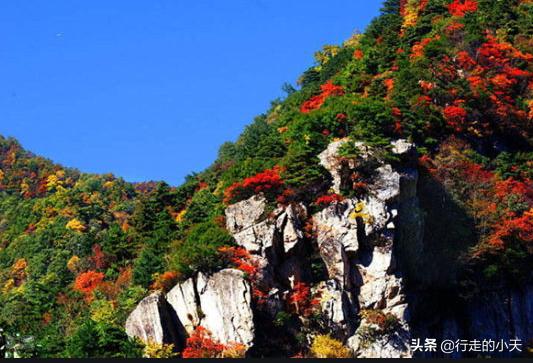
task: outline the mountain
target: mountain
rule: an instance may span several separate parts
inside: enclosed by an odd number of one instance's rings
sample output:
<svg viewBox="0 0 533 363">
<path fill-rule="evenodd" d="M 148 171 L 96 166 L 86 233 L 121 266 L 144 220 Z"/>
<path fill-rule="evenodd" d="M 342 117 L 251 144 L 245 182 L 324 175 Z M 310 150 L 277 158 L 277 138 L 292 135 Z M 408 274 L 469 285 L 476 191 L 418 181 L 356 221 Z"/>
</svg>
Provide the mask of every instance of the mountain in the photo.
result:
<svg viewBox="0 0 533 363">
<path fill-rule="evenodd" d="M 91 175 L 68 169 L 27 152 L 13 139 L 0 138 L 0 337 L 5 356 L 70 357 L 241 357 L 293 356 L 306 357 L 517 356 L 531 354 L 533 331 L 533 76 L 533 2 L 529 0 L 385 0 L 381 14 L 363 34 L 356 34 L 341 45 L 327 45 L 315 55 L 316 64 L 302 75 L 297 86 L 285 85 L 286 97 L 273 101 L 271 108 L 248 125 L 238 140 L 221 146 L 217 160 L 205 171 L 190 175 L 184 184 L 175 188 L 162 182 L 128 183 L 111 175 Z M 521 349 L 462 351 L 459 344 L 450 352 L 419 350 L 413 341 L 428 344 L 426 339 L 521 342 Z"/>
</svg>

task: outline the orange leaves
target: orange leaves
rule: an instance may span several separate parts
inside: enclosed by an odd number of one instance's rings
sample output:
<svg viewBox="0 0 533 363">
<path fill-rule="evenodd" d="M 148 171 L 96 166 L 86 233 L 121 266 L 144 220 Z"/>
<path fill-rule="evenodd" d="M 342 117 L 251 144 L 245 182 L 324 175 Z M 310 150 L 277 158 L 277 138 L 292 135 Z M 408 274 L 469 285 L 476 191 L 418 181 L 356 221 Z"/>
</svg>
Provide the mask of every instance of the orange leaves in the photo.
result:
<svg viewBox="0 0 533 363">
<path fill-rule="evenodd" d="M 291 309 L 297 314 L 301 315 L 305 317 L 309 317 L 314 311 L 314 310 L 319 303 L 319 300 L 311 295 L 311 291 L 309 286 L 305 283 L 301 282 L 297 282 L 294 286 L 289 296 L 287 301 Z"/>
<path fill-rule="evenodd" d="M 505 241 L 510 238 L 517 238 L 527 243 L 529 251 L 533 250 L 533 246 L 531 245 L 533 242 L 533 209 L 531 209 L 522 215 L 524 216 L 504 220 L 497 225 L 489 240 L 490 245 L 497 248 L 505 248 Z"/>
<path fill-rule="evenodd" d="M 74 285 L 74 289 L 88 296 L 103 282 L 104 278 L 104 274 L 100 272 L 91 271 L 87 271 L 78 275 L 75 281 Z"/>
<path fill-rule="evenodd" d="M 472 256 L 479 257 L 487 253 L 498 253 L 517 243 L 533 253 L 533 184 L 530 179 L 518 180 L 511 178 L 503 180 L 496 174 L 480 165 L 470 160 L 467 156 L 470 150 L 465 144 L 455 139 L 441 145 L 441 151 L 435 161 L 425 155 L 420 161 L 421 166 L 425 167 L 428 172 L 464 203 L 465 209 L 475 222 L 480 242 L 472 252 Z"/>
<path fill-rule="evenodd" d="M 154 280 L 153 284 L 151 285 L 151 289 L 156 290 L 168 291 L 173 287 L 176 285 L 179 275 L 177 272 L 171 271 L 167 271 L 162 274 L 158 274 Z"/>
<path fill-rule="evenodd" d="M 435 40 L 439 40 L 440 36 L 438 35 L 434 37 L 425 38 L 418 42 L 417 42 L 412 46 L 410 59 L 416 59 L 420 58 L 424 56 L 424 50 L 426 46 L 430 43 Z"/>
<path fill-rule="evenodd" d="M 443 111 L 443 115 L 448 125 L 453 128 L 458 132 L 462 132 L 466 119 L 467 115 L 467 111 L 461 106 L 455 105 L 451 105 L 446 107 L 445 107 Z"/>
<path fill-rule="evenodd" d="M 299 110 L 303 113 L 308 113 L 321 107 L 329 97 L 336 96 L 342 96 L 344 93 L 343 86 L 338 86 L 333 84 L 332 81 L 329 81 L 321 86 L 321 93 L 304 102 Z"/>
<path fill-rule="evenodd" d="M 92 246 L 93 256 L 91 257 L 91 261 L 92 261 L 95 267 L 95 269 L 99 270 L 103 269 L 107 267 L 107 257 L 103 252 L 100 245 L 96 244 Z"/>
<path fill-rule="evenodd" d="M 186 341 L 186 346 L 182 354 L 182 358 L 243 358 L 247 347 L 239 343 L 230 343 L 226 345 L 222 344 L 214 339 L 210 331 L 199 325 Z"/>
<path fill-rule="evenodd" d="M 478 4 L 477 1 L 473 0 L 455 0 L 450 4 L 448 6 L 449 13 L 453 16 L 458 17 L 464 17 L 467 13 L 471 13 L 476 12 L 478 8 Z"/>
<path fill-rule="evenodd" d="M 358 49 L 354 51 L 353 57 L 358 60 L 359 60 L 363 59 L 364 55 L 365 54 L 361 51 L 363 50 Z"/>
</svg>

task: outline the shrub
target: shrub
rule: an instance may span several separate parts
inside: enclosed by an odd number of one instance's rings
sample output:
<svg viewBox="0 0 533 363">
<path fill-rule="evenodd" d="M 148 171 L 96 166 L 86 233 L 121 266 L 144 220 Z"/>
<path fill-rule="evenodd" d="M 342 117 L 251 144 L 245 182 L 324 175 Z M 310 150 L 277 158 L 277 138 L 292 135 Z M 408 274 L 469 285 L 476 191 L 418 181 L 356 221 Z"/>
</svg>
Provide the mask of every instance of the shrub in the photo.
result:
<svg viewBox="0 0 533 363">
<path fill-rule="evenodd" d="M 148 341 L 145 346 L 143 350 L 143 357 L 147 358 L 166 359 L 170 358 L 174 358 L 178 356 L 178 354 L 174 352 L 174 344 L 160 344 L 153 341 Z"/>
<path fill-rule="evenodd" d="M 237 343 L 229 343 L 228 345 L 224 345 L 212 338 L 211 332 L 203 327 L 199 325 L 186 341 L 186 346 L 182 354 L 182 358 L 243 358 L 247 349 L 244 345 Z"/>
<path fill-rule="evenodd" d="M 264 193 L 267 198 L 273 199 L 274 196 L 281 192 L 284 183 L 280 175 L 280 168 L 272 168 L 264 171 L 252 177 L 247 178 L 240 182 L 235 183 L 226 189 L 224 193 L 224 202 L 227 204 L 235 203 L 248 198 L 259 193 Z"/>
<path fill-rule="evenodd" d="M 339 341 L 335 339 L 328 335 L 317 335 L 314 339 L 310 349 L 312 357 L 319 358 L 353 358 L 352 352 Z"/>
<path fill-rule="evenodd" d="M 190 276 L 191 274 L 199 271 L 210 272 L 225 266 L 225 262 L 218 250 L 221 247 L 233 244 L 233 239 L 226 230 L 218 225 L 213 221 L 209 221 L 194 226 L 187 234 L 184 240 L 177 242 L 173 248 L 173 253 L 171 256 L 171 268 L 186 277 Z"/>
<path fill-rule="evenodd" d="M 338 203 L 343 201 L 344 199 L 342 196 L 334 193 L 335 194 L 332 194 L 324 195 L 318 198 L 317 199 L 314 203 L 316 206 L 321 207 L 326 207 L 334 203 Z"/>
<path fill-rule="evenodd" d="M 100 272 L 92 271 L 88 271 L 78 275 L 75 281 L 74 285 L 74 289 L 81 292 L 86 295 L 90 295 L 104 280 L 104 274 Z"/>
<path fill-rule="evenodd" d="M 301 282 L 297 282 L 294 286 L 291 292 L 288 297 L 287 301 L 291 310 L 297 314 L 302 316 L 307 317 L 311 316 L 314 312 L 319 303 L 317 296 L 312 296 L 310 288 L 308 284 Z"/>
<path fill-rule="evenodd" d="M 152 285 L 151 284 L 151 289 L 156 290 L 161 290 L 165 292 L 169 291 L 173 287 L 175 286 L 179 278 L 179 273 L 172 271 L 168 271 L 161 274 L 157 274 Z"/>
</svg>

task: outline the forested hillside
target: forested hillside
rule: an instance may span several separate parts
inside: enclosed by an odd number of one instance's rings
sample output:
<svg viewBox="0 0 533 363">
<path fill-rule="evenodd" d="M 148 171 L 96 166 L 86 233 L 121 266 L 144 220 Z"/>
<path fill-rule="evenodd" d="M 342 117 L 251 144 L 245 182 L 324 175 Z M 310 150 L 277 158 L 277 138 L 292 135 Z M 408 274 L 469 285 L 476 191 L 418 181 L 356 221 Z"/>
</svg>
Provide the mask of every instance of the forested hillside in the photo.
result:
<svg viewBox="0 0 533 363">
<path fill-rule="evenodd" d="M 402 138 L 415 146 L 416 159 L 409 165 L 419 173 L 418 194 L 424 222 L 420 227 L 424 245 L 423 256 L 415 254 L 410 246 L 399 244 L 397 253 L 407 288 L 430 299 L 447 299 L 454 304 L 468 304 L 479 292 L 502 287 L 521 287 L 532 283 L 533 256 L 533 0 L 385 0 L 380 17 L 375 18 L 363 34 L 355 34 L 343 44 L 326 46 L 315 54 L 315 64 L 302 75 L 295 86 L 285 85 L 286 97 L 272 101 L 271 109 L 256 117 L 236 141 L 222 144 L 217 160 L 206 170 L 189 176 L 183 185 L 175 187 L 162 182 L 128 183 L 111 175 L 93 175 L 66 168 L 25 151 L 15 140 L 0 138 L 0 325 L 8 342 L 5 353 L 9 356 L 70 357 L 110 357 L 169 356 L 182 354 L 176 347 L 128 338 L 124 329 L 126 319 L 141 299 L 157 289 L 164 292 L 202 271 L 206 276 L 229 267 L 243 271 L 252 286 L 253 304 L 261 304 L 267 293 L 255 279 L 258 267 L 227 229 L 225 208 L 258 195 L 265 196 L 265 215 L 297 204 L 305 206 L 310 216 L 347 200 L 362 200 L 373 189 L 377 159 L 396 167 L 405 162 L 393 150 L 392 143 Z M 341 336 L 332 336 L 311 324 L 290 322 L 319 315 L 309 288 L 324 279 L 325 268 L 318 255 L 311 217 L 302 227 L 311 273 L 287 287 L 284 314 L 276 313 L 278 326 L 289 343 L 280 350 L 286 355 L 319 356 L 333 354 L 350 355 Z M 352 165 L 337 191 L 332 189 L 333 178 L 318 157 L 331 143 L 344 141 L 338 153 L 345 165 Z M 187 341 L 184 356 L 231 356 L 229 348 L 214 344 L 198 329 Z M 375 309 L 356 312 L 358 319 L 374 319 L 382 328 L 395 319 Z M 275 355 L 265 344 L 257 344 L 256 356 Z M 316 340 L 311 343 L 299 335 L 303 325 Z M 359 142 L 374 150 L 371 158 L 363 157 Z M 368 222 L 356 205 L 353 220 Z"/>
</svg>

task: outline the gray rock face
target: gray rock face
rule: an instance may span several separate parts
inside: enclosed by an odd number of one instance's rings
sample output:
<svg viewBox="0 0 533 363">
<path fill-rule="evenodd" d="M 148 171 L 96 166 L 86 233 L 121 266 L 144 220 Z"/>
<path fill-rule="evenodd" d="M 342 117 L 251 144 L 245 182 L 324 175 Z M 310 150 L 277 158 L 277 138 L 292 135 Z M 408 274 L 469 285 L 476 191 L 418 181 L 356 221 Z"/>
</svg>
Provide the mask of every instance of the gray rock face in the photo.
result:
<svg viewBox="0 0 533 363">
<path fill-rule="evenodd" d="M 145 342 L 154 342 L 159 344 L 166 343 L 178 344 L 180 340 L 178 329 L 172 317 L 172 313 L 169 308 L 164 297 L 161 293 L 156 292 L 143 299 L 129 316 L 126 322 L 125 329 L 128 336 L 138 338 Z"/>
<path fill-rule="evenodd" d="M 238 342 L 250 347 L 253 345 L 254 333 L 253 314 L 251 306 L 251 289 L 249 283 L 245 280 L 241 271 L 230 269 L 225 269 L 209 277 L 200 273 L 196 278 L 188 280 L 175 286 L 167 295 L 167 300 L 175 311 L 179 320 L 189 335 L 197 326 L 202 326 L 211 332 L 213 337 L 222 343 Z"/>
<path fill-rule="evenodd" d="M 417 176 L 415 170 L 395 171 L 390 164 L 382 164 L 375 169 L 375 175 L 369 185 L 367 195 L 359 199 L 351 199 L 332 205 L 313 216 L 315 231 L 320 252 L 328 270 L 329 277 L 337 282 L 345 296 L 355 295 L 356 299 L 349 299 L 348 308 L 343 310 L 339 302 L 339 293 L 332 292 L 332 304 L 322 308 L 326 315 L 335 317 L 332 321 L 342 325 L 342 321 L 349 319 L 348 313 L 362 309 L 373 309 L 392 314 L 397 317 L 399 324 L 397 331 L 381 338 L 368 341 L 360 333 L 368 328 L 363 321 L 356 333 L 348 341 L 355 354 L 361 357 L 410 357 L 409 346 L 408 306 L 405 299 L 403 282 L 397 270 L 393 249 L 396 233 L 396 226 L 401 203 L 416 198 L 416 188 Z M 334 190 L 338 192 L 341 185 L 345 184 L 343 177 L 348 174 L 338 168 L 356 167 L 350 164 L 341 165 L 336 154 L 345 140 L 331 144 L 321 155 L 321 162 L 332 175 L 334 182 Z M 400 154 L 407 154 L 413 152 L 413 146 L 404 141 L 397 141 L 392 150 Z M 363 159 L 373 156 L 374 151 L 359 142 L 357 146 Z"/>
<path fill-rule="evenodd" d="M 343 182 L 343 172 L 345 168 L 352 168 L 354 167 L 353 163 L 347 160 L 343 160 L 339 158 L 339 151 L 340 147 L 348 141 L 348 139 L 343 139 L 338 141 L 330 143 L 326 149 L 320 154 L 318 156 L 321 165 L 325 167 L 330 173 L 333 179 L 333 183 L 332 188 L 336 193 L 339 193 Z"/>
<path fill-rule="evenodd" d="M 152 294 L 142 300 L 128 318 L 126 324 L 126 332 L 131 337 L 137 337 L 146 342 L 151 341 L 158 343 L 172 343 L 181 347 L 186 337 L 193 332 L 196 327 L 202 326 L 212 333 L 213 338 L 224 344 L 231 343 L 241 343 L 248 347 L 252 347 L 255 334 L 251 304 L 251 289 L 249 283 L 245 280 L 241 271 L 230 269 L 226 269 L 210 276 L 200 274 L 177 285 L 165 296 L 160 292 Z"/>
<path fill-rule="evenodd" d="M 274 282 L 274 274 L 279 279 L 289 281 L 298 280 L 301 273 L 298 259 L 294 258 L 304 236 L 303 229 L 303 222 L 307 217 L 307 210 L 303 204 L 292 204 L 285 207 L 279 207 L 270 213 L 266 213 L 267 205 L 266 200 L 261 197 L 255 196 L 247 200 L 229 206 L 225 211 L 228 230 L 232 233 L 236 243 L 250 252 L 260 267 L 260 280 L 270 287 Z"/>
<path fill-rule="evenodd" d="M 232 269 L 227 269 L 215 274 L 208 279 L 199 277 L 198 282 L 198 290 L 201 310 L 204 316 L 199 323 L 212 332 L 214 337 L 223 343 L 232 342 L 236 342 L 241 343 L 249 347 L 253 345 L 254 333 L 253 314 L 251 306 L 251 289 L 249 284 L 243 277 L 243 272 Z"/>
<path fill-rule="evenodd" d="M 230 206 L 226 210 L 226 227 L 230 233 L 234 234 L 254 226 L 262 217 L 265 211 L 267 203 L 266 199 L 260 195 L 255 195 L 253 197 Z"/>
<path fill-rule="evenodd" d="M 334 335 L 347 338 L 351 333 L 354 325 L 353 322 L 357 312 L 354 308 L 353 304 L 350 300 L 346 291 L 342 289 L 339 283 L 335 280 L 321 281 L 312 291 L 320 297 L 320 306 L 322 314 L 322 317 L 330 330 Z"/>
</svg>

